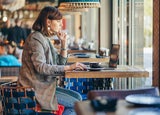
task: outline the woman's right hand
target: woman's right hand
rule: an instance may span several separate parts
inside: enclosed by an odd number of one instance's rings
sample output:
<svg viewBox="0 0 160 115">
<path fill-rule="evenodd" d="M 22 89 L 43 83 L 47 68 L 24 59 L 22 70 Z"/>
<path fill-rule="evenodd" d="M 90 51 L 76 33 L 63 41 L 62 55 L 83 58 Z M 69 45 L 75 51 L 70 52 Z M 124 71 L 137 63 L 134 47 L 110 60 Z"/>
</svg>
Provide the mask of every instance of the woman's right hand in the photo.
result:
<svg viewBox="0 0 160 115">
<path fill-rule="evenodd" d="M 67 34 L 63 32 L 57 32 L 57 35 L 59 39 L 61 42 L 61 48 L 66 48 L 67 46 Z"/>
<path fill-rule="evenodd" d="M 77 70 L 75 69 L 82 70 L 86 70 L 87 68 L 87 66 L 81 63 L 77 62 L 76 63 L 69 65 L 65 66 L 64 70 L 66 71 Z"/>
</svg>

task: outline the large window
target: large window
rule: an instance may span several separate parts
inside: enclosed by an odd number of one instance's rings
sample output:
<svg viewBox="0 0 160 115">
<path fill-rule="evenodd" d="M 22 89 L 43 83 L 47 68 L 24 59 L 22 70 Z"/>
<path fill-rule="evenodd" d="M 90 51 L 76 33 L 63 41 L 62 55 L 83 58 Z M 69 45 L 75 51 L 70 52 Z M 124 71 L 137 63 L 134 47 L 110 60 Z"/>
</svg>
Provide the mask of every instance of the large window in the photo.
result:
<svg viewBox="0 0 160 115">
<path fill-rule="evenodd" d="M 148 78 L 129 78 L 115 79 L 115 88 L 133 88 L 151 86 L 152 84 L 152 33 L 152 0 L 113 0 L 113 43 L 119 43 L 121 46 L 120 53 L 120 57 L 119 64 L 124 65 L 128 65 L 140 67 L 145 69 L 150 72 L 150 77 Z"/>
<path fill-rule="evenodd" d="M 152 0 L 101 0 L 101 8 L 99 9 L 91 9 L 90 8 L 88 12 L 82 12 L 79 16 L 75 15 L 67 16 L 68 19 L 72 19 L 67 27 L 69 27 L 68 29 L 77 40 L 78 41 L 82 39 L 85 39 L 86 44 L 87 43 L 94 40 L 95 48 L 98 49 L 98 43 L 100 43 L 100 47 L 103 47 L 110 48 L 111 43 L 119 43 L 120 45 L 119 64 L 122 65 L 126 65 L 135 66 L 141 68 L 143 68 L 150 72 L 149 77 L 150 78 L 120 78 L 114 79 L 114 88 L 117 89 L 134 88 L 150 86 L 152 85 L 152 29 L 152 17 L 153 19 L 152 13 L 153 5 Z M 79 30 L 80 34 L 74 35 L 78 32 Z M 98 41 L 98 37 L 100 37 L 100 41 Z M 100 10 L 100 18 L 99 15 L 99 11 L 97 10 Z"/>
<path fill-rule="evenodd" d="M 98 49 L 98 9 L 96 8 L 90 8 L 92 9 L 88 9 L 88 11 L 84 12 L 77 12 L 73 13 L 75 12 L 68 14 L 70 15 L 64 15 L 65 23 L 65 31 L 67 31 L 70 37 L 70 41 L 68 42 L 72 42 L 73 41 L 79 44 L 80 46 L 78 47 L 81 47 L 82 43 L 83 45 L 86 49 L 89 47 L 89 43 L 93 42 L 94 45 L 93 49 L 96 50 Z M 79 48 L 80 49 L 81 51 L 81 48 Z"/>
</svg>

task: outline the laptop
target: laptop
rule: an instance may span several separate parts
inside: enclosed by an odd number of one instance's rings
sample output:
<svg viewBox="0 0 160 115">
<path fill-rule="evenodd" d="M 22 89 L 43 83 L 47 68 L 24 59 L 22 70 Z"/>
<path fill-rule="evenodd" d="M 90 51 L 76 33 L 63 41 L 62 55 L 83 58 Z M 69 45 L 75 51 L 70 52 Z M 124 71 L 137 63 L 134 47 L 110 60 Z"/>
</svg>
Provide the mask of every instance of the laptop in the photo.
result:
<svg viewBox="0 0 160 115">
<path fill-rule="evenodd" d="M 109 56 L 110 56 L 110 58 L 108 66 L 104 65 L 101 64 L 96 67 L 91 68 L 89 65 L 87 69 L 91 71 L 95 71 L 106 70 L 115 70 L 113 69 L 117 68 L 118 63 L 119 59 L 119 53 L 120 45 L 118 44 L 112 44 Z"/>
<path fill-rule="evenodd" d="M 115 70 L 113 69 L 117 68 L 118 63 L 119 59 L 119 53 L 120 45 L 118 44 L 112 44 L 110 52 L 110 56 L 109 54 L 110 58 L 110 59 L 108 67 L 104 67 L 104 70 Z"/>
</svg>

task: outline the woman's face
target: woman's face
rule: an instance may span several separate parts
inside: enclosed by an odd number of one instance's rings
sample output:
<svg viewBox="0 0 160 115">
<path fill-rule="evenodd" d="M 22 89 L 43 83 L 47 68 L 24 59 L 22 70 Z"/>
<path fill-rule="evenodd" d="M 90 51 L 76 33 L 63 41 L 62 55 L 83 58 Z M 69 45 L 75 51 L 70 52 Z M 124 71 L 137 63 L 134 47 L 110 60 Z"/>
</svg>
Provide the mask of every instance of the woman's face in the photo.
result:
<svg viewBox="0 0 160 115">
<path fill-rule="evenodd" d="M 63 24 L 62 25 L 62 20 L 49 20 L 49 23 L 48 21 L 50 28 L 50 29 L 52 32 L 56 32 L 56 33 L 61 31 Z"/>
<path fill-rule="evenodd" d="M 7 46 L 8 50 L 8 54 L 13 54 L 14 50 L 14 48 L 10 45 Z"/>
</svg>

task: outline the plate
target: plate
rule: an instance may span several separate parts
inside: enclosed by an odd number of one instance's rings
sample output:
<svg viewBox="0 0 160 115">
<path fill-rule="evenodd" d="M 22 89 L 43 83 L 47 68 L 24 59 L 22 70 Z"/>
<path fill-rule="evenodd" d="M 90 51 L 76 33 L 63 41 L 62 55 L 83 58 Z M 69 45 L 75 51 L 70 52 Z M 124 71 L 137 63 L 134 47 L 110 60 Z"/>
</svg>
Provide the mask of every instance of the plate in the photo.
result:
<svg viewBox="0 0 160 115">
<path fill-rule="evenodd" d="M 89 71 L 99 71 L 105 69 L 103 68 L 88 68 Z"/>
<path fill-rule="evenodd" d="M 108 67 L 104 67 L 104 70 L 115 70 L 115 68 Z"/>
<path fill-rule="evenodd" d="M 91 56 L 87 55 L 76 55 L 77 58 L 89 58 Z"/>
<path fill-rule="evenodd" d="M 160 109 L 158 108 L 136 108 L 138 109 L 131 110 L 129 113 L 129 115 L 160 115 Z"/>
<path fill-rule="evenodd" d="M 73 55 L 77 56 L 78 55 L 88 55 L 85 53 L 74 53 Z"/>
<path fill-rule="evenodd" d="M 126 96 L 125 100 L 130 103 L 141 106 L 159 106 L 160 108 L 160 97 L 158 96 L 154 96 L 150 94 L 132 94 L 134 95 L 130 95 Z"/>
</svg>

